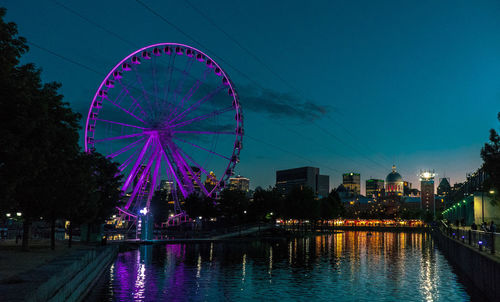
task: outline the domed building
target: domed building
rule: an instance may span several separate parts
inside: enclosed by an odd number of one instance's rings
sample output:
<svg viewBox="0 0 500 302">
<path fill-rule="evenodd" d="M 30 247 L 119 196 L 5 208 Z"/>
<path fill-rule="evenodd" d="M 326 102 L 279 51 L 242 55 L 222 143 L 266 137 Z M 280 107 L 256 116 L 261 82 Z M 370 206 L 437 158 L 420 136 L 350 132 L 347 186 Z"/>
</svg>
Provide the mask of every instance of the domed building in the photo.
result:
<svg viewBox="0 0 500 302">
<path fill-rule="evenodd" d="M 385 191 L 387 196 L 402 196 L 403 194 L 404 188 L 404 184 L 402 176 L 400 174 L 396 172 L 396 167 L 397 166 L 393 165 L 392 170 L 392 172 L 387 175 L 385 182 Z"/>
</svg>

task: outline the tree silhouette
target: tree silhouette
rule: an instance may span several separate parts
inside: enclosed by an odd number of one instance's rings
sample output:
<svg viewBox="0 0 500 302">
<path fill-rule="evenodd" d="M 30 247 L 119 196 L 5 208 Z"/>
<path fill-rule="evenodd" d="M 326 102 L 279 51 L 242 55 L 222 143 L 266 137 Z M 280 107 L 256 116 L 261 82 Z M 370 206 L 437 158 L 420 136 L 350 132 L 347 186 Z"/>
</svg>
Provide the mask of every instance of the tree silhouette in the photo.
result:
<svg viewBox="0 0 500 302">
<path fill-rule="evenodd" d="M 490 129 L 490 141 L 485 144 L 481 151 L 481 156 L 484 162 L 483 167 L 488 176 L 488 178 L 485 182 L 483 186 L 483 190 L 493 190 L 497 193 L 493 195 L 493 199 L 494 203 L 498 203 L 500 194 L 499 195 L 500 185 L 500 137 L 495 129 Z M 498 113 L 497 117 L 500 122 L 500 113 Z"/>
<path fill-rule="evenodd" d="M 14 210 L 22 212 L 23 218 L 23 249 L 28 249 L 28 242 L 30 226 L 32 220 L 47 212 L 47 208 L 54 208 L 58 203 L 54 197 L 54 191 L 59 189 L 62 184 L 59 177 L 62 169 L 67 166 L 67 161 L 75 157 L 79 151 L 78 140 L 79 114 L 72 112 L 67 103 L 63 102 L 63 96 L 58 93 L 61 84 L 53 83 L 42 84 L 39 70 L 32 64 L 20 65 L 19 61 L 22 55 L 28 51 L 28 47 L 24 38 L 18 36 L 17 27 L 13 22 L 5 23 L 4 18 L 6 12 L 5 8 L 0 8 L 0 86 L 0 119 L 2 123 L 0 130 L 0 210 Z M 47 188 L 52 185 L 52 190 Z"/>
</svg>

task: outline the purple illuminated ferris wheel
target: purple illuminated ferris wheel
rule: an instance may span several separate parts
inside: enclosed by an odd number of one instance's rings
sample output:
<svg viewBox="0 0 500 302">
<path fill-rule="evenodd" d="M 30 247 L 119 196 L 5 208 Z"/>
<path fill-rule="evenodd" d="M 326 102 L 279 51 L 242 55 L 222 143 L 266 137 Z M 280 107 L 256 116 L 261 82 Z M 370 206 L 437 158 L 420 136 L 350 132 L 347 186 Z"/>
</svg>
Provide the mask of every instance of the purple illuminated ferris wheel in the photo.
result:
<svg viewBox="0 0 500 302">
<path fill-rule="evenodd" d="M 199 50 L 186 45 L 174 43 L 159 43 L 139 49 L 123 59 L 109 72 L 100 85 L 92 101 L 87 118 L 85 134 L 85 151 L 90 152 L 95 150 L 120 163 L 120 170 L 125 177 L 122 189 L 124 196 L 123 205 L 118 208 L 123 214 L 134 217 L 144 208 L 148 209 L 155 190 L 161 185 L 170 191 L 176 214 L 183 214 L 179 200 L 193 193 L 214 197 L 217 192 L 225 186 L 239 160 L 243 134 L 243 118 L 237 94 L 228 75 L 214 60 Z"/>
</svg>

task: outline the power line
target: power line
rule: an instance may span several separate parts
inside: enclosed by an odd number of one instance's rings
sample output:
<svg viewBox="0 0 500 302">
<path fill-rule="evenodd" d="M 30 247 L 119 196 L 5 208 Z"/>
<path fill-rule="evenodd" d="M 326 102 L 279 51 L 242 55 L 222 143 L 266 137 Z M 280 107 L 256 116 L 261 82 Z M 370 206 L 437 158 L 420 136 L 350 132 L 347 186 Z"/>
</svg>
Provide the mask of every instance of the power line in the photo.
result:
<svg viewBox="0 0 500 302">
<path fill-rule="evenodd" d="M 31 42 L 28 41 L 27 43 L 39 49 L 51 54 L 64 60 L 78 66 L 83 68 L 89 71 L 97 74 L 102 76 L 106 74 L 104 74 L 96 70 L 78 62 L 74 60 L 59 54 L 46 48 L 35 43 Z"/>
<path fill-rule="evenodd" d="M 226 37 L 232 41 L 237 45 L 250 56 L 264 67 L 286 85 L 293 90 L 298 90 L 294 86 L 290 84 L 261 59 L 228 33 L 221 27 L 216 24 L 209 16 L 199 9 L 188 0 L 184 0 L 190 7 L 203 17 L 213 26 L 223 33 Z"/>
<path fill-rule="evenodd" d="M 116 33 L 97 23 L 57 1 L 53 1 L 54 3 L 73 14 L 113 36 L 125 43 L 132 46 L 135 44 Z M 218 29 L 224 32 L 224 34 L 260 63 L 287 85 L 300 94 L 302 93 L 300 91 L 288 83 L 259 58 L 251 52 L 235 39 L 231 37 L 228 33 L 223 30 L 204 14 L 197 10 L 199 12 L 213 24 Z M 184 35 L 205 49 L 212 52 L 211 50 L 186 32 L 152 9 L 142 1 L 136 0 L 136 1 L 153 14 Z M 65 60 L 91 71 L 102 75 L 101 73 L 75 61 L 47 49 L 40 46 L 36 46 Z M 223 59 L 215 55 L 221 61 L 242 75 L 247 79 L 262 89 L 264 89 L 261 85 L 251 78 L 246 74 Z M 313 121 L 313 125 L 320 129 L 327 134 L 343 144 L 350 145 Z M 385 170 L 385 166 L 383 166 L 369 158 L 364 157 L 369 161 L 384 168 Z M 348 158 L 338 153 L 335 153 L 338 155 L 348 159 Z M 301 113 L 298 110 L 292 107 L 297 113 Z M 187 3 L 192 6 L 192 3 Z M 351 144 L 351 148 L 354 149 L 354 148 Z M 365 155 L 359 153 L 363 156 Z M 351 158 L 350 160 L 354 162 Z M 327 148 L 330 152 L 329 148 Z"/>
<path fill-rule="evenodd" d="M 232 36 L 220 26 L 211 18 L 205 13 L 193 4 L 188 0 L 184 0 L 188 5 L 200 15 L 204 18 L 213 26 L 221 32 L 230 40 L 235 43 L 235 44 L 263 66 L 277 78 L 287 86 L 301 95 L 304 96 L 301 90 L 296 87 L 292 85 L 282 77 L 276 72 L 267 64 L 236 39 Z M 351 144 L 349 144 L 342 140 L 340 138 L 324 128 L 313 122 L 315 126 L 333 138 L 342 143 L 346 145 L 351 145 L 351 148 L 367 159 L 367 160 L 384 169 L 386 169 L 386 166 L 374 161 L 374 160 L 367 157 L 358 150 Z M 351 133 L 350 135 L 355 139 L 355 138 Z M 342 125 L 341 127 L 345 129 Z"/>
<path fill-rule="evenodd" d="M 245 73 L 240 70 L 222 58 L 218 56 L 209 48 L 192 36 L 180 28 L 150 7 L 141 0 L 134 0 L 139 4 L 147 10 L 184 35 L 191 40 L 199 45 L 203 48 L 209 51 L 222 62 L 223 62 L 241 75 L 248 80 L 263 90 L 265 89 L 257 82 L 251 78 Z M 349 145 L 345 142 L 341 140 L 336 136 L 322 127 L 317 124 L 316 122 L 312 121 L 311 123 L 318 128 L 333 138 L 339 141 L 344 144 Z M 351 148 L 370 161 L 375 163 L 385 170 L 385 166 L 372 160 L 368 158 L 360 152 L 351 146 Z M 300 114 L 300 111 L 293 107 L 290 108 Z M 301 94 L 299 90 L 295 88 L 292 89 L 296 91 Z M 259 63 L 263 61 L 259 59 Z"/>
<path fill-rule="evenodd" d="M 54 3 L 59 6 L 71 13 L 75 15 L 93 25 L 97 27 L 127 44 L 133 47 L 135 47 L 135 45 L 129 41 L 122 37 L 116 33 L 106 28 L 86 17 L 82 15 L 76 11 L 61 3 L 57 1 L 53 0 Z"/>
</svg>

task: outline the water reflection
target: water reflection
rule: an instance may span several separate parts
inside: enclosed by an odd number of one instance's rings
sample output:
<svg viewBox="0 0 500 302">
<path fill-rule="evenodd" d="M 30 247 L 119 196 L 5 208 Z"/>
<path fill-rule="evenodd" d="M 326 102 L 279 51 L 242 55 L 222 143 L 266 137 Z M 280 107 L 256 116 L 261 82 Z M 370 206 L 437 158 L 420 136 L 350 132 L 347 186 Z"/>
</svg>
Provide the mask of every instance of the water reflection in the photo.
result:
<svg viewBox="0 0 500 302">
<path fill-rule="evenodd" d="M 238 243 L 179 244 L 158 246 L 143 246 L 138 250 L 121 253 L 110 269 L 105 288 L 99 295 L 99 300 L 116 301 L 173 301 L 214 300 L 244 301 L 257 300 L 328 300 L 413 301 L 466 301 L 470 299 L 463 285 L 459 283 L 449 264 L 434 246 L 429 235 L 418 233 L 347 232 L 298 239 L 269 242 L 257 241 Z"/>
</svg>

